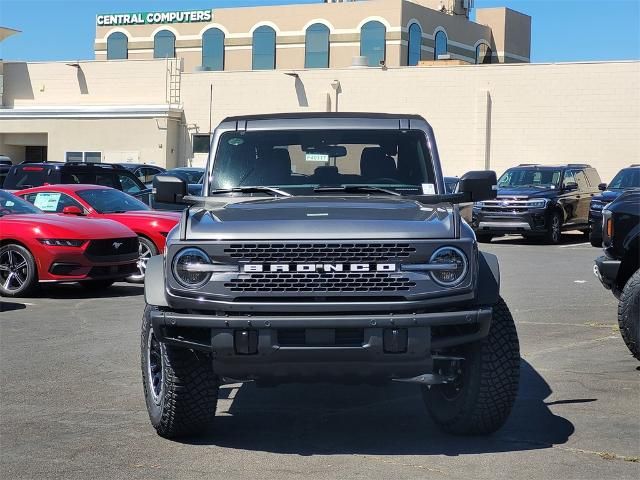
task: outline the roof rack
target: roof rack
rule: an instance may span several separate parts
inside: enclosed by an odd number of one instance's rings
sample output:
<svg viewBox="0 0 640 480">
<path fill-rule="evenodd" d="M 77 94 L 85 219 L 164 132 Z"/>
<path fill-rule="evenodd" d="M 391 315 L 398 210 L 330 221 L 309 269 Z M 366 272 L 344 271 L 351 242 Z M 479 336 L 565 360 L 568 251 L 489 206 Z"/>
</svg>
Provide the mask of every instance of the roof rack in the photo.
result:
<svg viewBox="0 0 640 480">
<path fill-rule="evenodd" d="M 578 167 L 587 168 L 591 168 L 591 165 L 583 163 L 571 163 L 566 165 L 569 167 Z"/>
</svg>

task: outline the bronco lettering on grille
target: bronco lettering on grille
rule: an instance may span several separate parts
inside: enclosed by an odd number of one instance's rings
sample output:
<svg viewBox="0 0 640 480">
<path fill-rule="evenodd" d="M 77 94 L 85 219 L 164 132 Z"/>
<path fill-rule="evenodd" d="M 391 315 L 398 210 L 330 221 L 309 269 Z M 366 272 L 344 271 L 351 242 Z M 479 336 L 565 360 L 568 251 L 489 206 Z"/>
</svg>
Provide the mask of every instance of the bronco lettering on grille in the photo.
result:
<svg viewBox="0 0 640 480">
<path fill-rule="evenodd" d="M 380 264 L 356 263 L 352 264 L 326 264 L 304 263 L 302 264 L 247 264 L 243 265 L 243 269 L 244 273 L 281 272 L 302 272 L 306 273 L 311 272 L 341 272 L 345 271 L 354 272 L 368 272 L 372 271 L 383 272 L 396 272 L 396 264 L 392 264 L 388 263 Z"/>
</svg>

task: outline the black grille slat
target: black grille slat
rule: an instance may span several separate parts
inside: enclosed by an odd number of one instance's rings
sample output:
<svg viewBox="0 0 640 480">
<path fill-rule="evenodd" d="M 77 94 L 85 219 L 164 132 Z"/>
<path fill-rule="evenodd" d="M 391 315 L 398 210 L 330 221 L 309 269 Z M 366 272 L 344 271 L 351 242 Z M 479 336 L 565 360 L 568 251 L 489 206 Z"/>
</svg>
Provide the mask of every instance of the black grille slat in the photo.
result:
<svg viewBox="0 0 640 480">
<path fill-rule="evenodd" d="M 327 262 L 352 262 L 357 263 L 385 261 L 406 258 L 417 251 L 415 247 L 407 243 L 364 243 L 360 244 L 346 243 L 329 243 L 315 244 L 294 243 L 290 244 L 231 244 L 223 250 L 225 254 L 237 262 L 259 260 L 266 263 Z"/>
<path fill-rule="evenodd" d="M 227 282 L 223 285 L 234 293 L 253 292 L 303 292 L 326 293 L 355 292 L 367 293 L 380 292 L 397 292 L 408 291 L 417 284 L 408 278 L 392 273 L 368 272 L 279 273 L 244 274 L 237 278 Z"/>
</svg>

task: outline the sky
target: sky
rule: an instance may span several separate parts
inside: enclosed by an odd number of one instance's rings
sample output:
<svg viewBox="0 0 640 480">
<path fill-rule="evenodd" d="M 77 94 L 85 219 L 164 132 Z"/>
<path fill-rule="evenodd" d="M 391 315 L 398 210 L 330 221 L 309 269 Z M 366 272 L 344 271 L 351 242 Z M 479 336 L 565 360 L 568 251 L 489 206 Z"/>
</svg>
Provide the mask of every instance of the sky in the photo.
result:
<svg viewBox="0 0 640 480">
<path fill-rule="evenodd" d="M 7 60 L 43 61 L 50 60 L 80 60 L 93 58 L 93 42 L 95 35 L 95 15 L 99 13 L 119 12 L 203 9 L 237 6 L 246 6 L 303 3 L 317 3 L 323 0 L 0 0 L 0 25 L 20 30 L 21 34 L 15 35 L 0 43 L 0 58 Z M 640 60 L 640 0 L 474 0 L 477 8 L 505 6 L 532 16 L 532 62 L 554 62 L 620 60 Z"/>
</svg>

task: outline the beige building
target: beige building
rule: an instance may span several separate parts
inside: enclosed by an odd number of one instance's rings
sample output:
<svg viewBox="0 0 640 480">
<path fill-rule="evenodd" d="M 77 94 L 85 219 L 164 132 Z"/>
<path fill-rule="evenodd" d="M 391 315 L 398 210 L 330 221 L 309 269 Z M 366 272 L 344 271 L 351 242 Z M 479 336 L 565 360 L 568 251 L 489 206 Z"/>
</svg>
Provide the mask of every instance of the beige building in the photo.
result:
<svg viewBox="0 0 640 480">
<path fill-rule="evenodd" d="M 123 62 L 103 61 L 35 63 L 8 62 L 4 64 L 4 93 L 0 110 L 0 153 L 9 154 L 14 161 L 33 160 L 39 149 L 46 148 L 49 160 L 63 161 L 81 155 L 102 160 L 142 162 L 165 166 L 204 165 L 210 129 L 227 115 L 299 111 L 366 111 L 419 114 L 428 119 L 435 129 L 445 173 L 456 176 L 472 169 L 489 168 L 500 173 L 516 163 L 591 163 L 607 182 L 621 167 L 640 161 L 640 62 L 614 62 L 547 64 L 450 65 L 449 60 L 422 67 L 305 69 L 250 72 L 180 72 L 174 60 L 140 60 Z"/>
<path fill-rule="evenodd" d="M 471 63 L 497 63 L 530 62 L 531 17 L 505 8 L 476 9 L 476 22 L 468 20 L 472 0 L 362 0 L 324 3 L 172 12 L 136 12 L 101 14 L 96 17 L 95 59 L 100 60 L 179 58 L 182 71 L 210 70 L 221 71 L 347 67 L 354 63 L 377 67 L 382 63 L 388 67 L 411 66 L 420 62 L 449 58 Z"/>
</svg>

